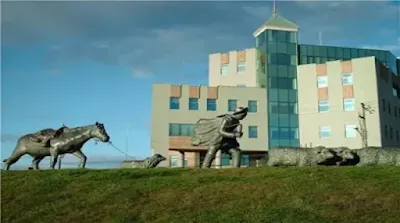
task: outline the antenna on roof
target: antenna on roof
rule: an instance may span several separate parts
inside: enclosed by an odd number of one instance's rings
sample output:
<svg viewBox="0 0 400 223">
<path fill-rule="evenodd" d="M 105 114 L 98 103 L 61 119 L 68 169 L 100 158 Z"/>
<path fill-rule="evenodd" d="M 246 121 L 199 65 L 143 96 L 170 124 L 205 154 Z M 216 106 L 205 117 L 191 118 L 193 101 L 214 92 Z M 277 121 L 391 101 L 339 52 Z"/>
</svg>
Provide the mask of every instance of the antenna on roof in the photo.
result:
<svg viewBox="0 0 400 223">
<path fill-rule="evenodd" d="M 277 14 L 276 1 L 277 0 L 274 0 L 273 3 L 273 15 L 276 15 Z"/>
<path fill-rule="evenodd" d="M 322 47 L 323 44 L 322 43 L 322 32 L 319 32 L 319 43 Z"/>
</svg>

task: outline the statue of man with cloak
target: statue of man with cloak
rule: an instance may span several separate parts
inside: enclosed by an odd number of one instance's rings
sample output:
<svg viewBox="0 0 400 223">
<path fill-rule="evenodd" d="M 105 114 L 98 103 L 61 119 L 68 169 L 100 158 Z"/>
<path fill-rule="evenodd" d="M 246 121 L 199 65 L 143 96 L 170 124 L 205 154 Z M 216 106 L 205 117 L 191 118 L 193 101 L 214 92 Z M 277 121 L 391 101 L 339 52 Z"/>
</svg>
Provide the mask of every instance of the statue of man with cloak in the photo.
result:
<svg viewBox="0 0 400 223">
<path fill-rule="evenodd" d="M 192 137 L 192 145 L 197 146 L 208 147 L 208 151 L 206 155 L 203 163 L 201 168 L 210 168 L 212 162 L 215 158 L 217 151 L 220 150 L 224 153 L 230 154 L 232 158 L 233 162 L 233 167 L 240 167 L 241 163 L 241 153 L 240 146 L 236 138 L 241 138 L 243 134 L 242 129 L 243 128 L 239 121 L 243 120 L 247 116 L 248 108 L 238 107 L 233 114 L 226 114 L 218 116 L 212 119 L 200 119 L 196 124 L 194 128 L 194 134 Z"/>
</svg>

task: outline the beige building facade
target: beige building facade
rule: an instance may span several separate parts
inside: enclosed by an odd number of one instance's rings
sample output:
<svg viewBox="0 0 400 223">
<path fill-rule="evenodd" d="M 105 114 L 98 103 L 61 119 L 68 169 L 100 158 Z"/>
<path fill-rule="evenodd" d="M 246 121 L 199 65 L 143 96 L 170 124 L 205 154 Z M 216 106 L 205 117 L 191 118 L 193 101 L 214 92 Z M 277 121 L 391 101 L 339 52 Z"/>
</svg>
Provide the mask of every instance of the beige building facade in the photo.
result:
<svg viewBox="0 0 400 223">
<path fill-rule="evenodd" d="M 198 147 L 192 146 L 190 142 L 194 125 L 200 118 L 214 118 L 219 115 L 229 113 L 238 107 L 242 106 L 250 108 L 248 115 L 242 123 L 244 135 L 239 141 L 244 155 L 242 159 L 243 166 L 255 166 L 257 162 L 265 153 L 268 143 L 267 130 L 266 93 L 264 88 L 249 88 L 222 86 L 215 87 L 161 84 L 153 84 L 152 107 L 151 146 L 153 154 L 158 153 L 166 157 L 169 161 L 160 163 L 160 166 L 179 167 L 200 167 L 206 153 L 207 148 Z M 229 167 L 231 163 L 229 156 L 219 153 L 213 163 L 214 167 Z"/>
<path fill-rule="evenodd" d="M 226 86 L 249 87 L 257 87 L 256 64 L 256 48 L 252 48 L 241 51 L 232 51 L 224 53 L 217 53 L 209 55 L 209 86 L 215 87 L 216 86 Z"/>
<path fill-rule="evenodd" d="M 398 77 L 393 74 L 373 57 L 365 57 L 344 61 L 331 61 L 324 64 L 313 64 L 301 65 L 297 67 L 298 79 L 298 89 L 300 142 L 302 146 L 316 146 L 320 145 L 330 147 L 346 146 L 353 149 L 362 147 L 362 138 L 356 129 L 363 130 L 363 119 L 358 116 L 363 112 L 362 102 L 369 111 L 365 111 L 365 121 L 367 133 L 368 146 L 399 146 L 400 116 L 400 100 L 394 95 L 393 87 L 398 81 Z"/>
</svg>

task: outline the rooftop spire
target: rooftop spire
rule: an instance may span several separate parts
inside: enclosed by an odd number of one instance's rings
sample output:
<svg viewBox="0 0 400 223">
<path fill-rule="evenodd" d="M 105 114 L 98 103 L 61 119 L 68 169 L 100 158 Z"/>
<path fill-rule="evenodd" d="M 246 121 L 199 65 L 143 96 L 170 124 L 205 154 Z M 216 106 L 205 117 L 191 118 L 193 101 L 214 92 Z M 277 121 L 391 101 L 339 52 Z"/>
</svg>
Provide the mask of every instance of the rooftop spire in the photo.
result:
<svg viewBox="0 0 400 223">
<path fill-rule="evenodd" d="M 274 0 L 273 3 L 273 15 L 276 15 L 277 14 L 276 1 L 277 0 Z"/>
</svg>

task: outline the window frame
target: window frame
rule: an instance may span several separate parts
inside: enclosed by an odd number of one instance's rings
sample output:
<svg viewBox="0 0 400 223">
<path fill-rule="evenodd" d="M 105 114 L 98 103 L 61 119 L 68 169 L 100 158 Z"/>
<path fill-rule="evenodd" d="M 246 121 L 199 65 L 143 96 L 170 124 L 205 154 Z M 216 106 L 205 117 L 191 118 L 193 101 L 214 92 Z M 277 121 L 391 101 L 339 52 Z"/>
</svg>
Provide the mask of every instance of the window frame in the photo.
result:
<svg viewBox="0 0 400 223">
<path fill-rule="evenodd" d="M 317 79 L 317 88 L 323 88 L 328 87 L 328 76 L 326 75 L 322 76 L 318 76 Z M 326 82 L 323 84 L 321 84 L 321 82 Z"/>
<path fill-rule="evenodd" d="M 345 127 L 345 138 L 355 138 L 357 137 L 357 133 L 358 133 L 356 129 L 354 128 L 357 128 L 357 125 L 351 124 L 346 124 Z M 354 136 L 352 136 L 348 135 L 348 131 L 346 130 L 350 130 L 351 128 L 353 132 L 354 129 L 354 134 L 355 132 Z"/>
<path fill-rule="evenodd" d="M 322 100 L 320 101 L 318 101 L 318 112 L 321 113 L 329 112 L 329 101 L 327 100 Z M 324 102 L 325 103 L 326 101 L 327 106 L 327 110 L 326 111 L 322 111 L 320 108 L 324 106 L 321 106 L 321 103 Z"/>
<path fill-rule="evenodd" d="M 229 72 L 229 64 L 221 64 L 220 71 L 220 75 L 225 76 L 227 76 Z"/>
<path fill-rule="evenodd" d="M 251 113 L 257 113 L 258 111 L 258 101 L 254 100 L 248 100 L 248 112 Z M 250 109 L 253 108 L 254 108 L 255 105 L 255 110 Z M 254 104 L 250 104 L 253 102 L 254 102 Z"/>
<path fill-rule="evenodd" d="M 199 110 L 199 99 L 197 98 L 189 98 L 188 102 L 188 106 L 190 111 L 194 111 Z M 194 100 L 195 100 L 195 102 L 191 101 Z M 194 106 L 196 107 L 191 107 Z"/>
<path fill-rule="evenodd" d="M 179 110 L 180 108 L 180 98 L 178 97 L 170 97 L 169 104 L 169 109 L 172 110 Z M 172 101 L 176 100 L 175 103 Z M 176 107 L 174 106 L 175 104 L 176 106 Z"/>
<path fill-rule="evenodd" d="M 353 83 L 354 79 L 353 81 L 353 73 L 349 72 L 345 73 L 342 73 L 342 85 L 345 86 L 349 86 L 353 85 L 354 81 Z M 351 83 L 345 83 L 345 80 L 351 80 Z M 347 75 L 351 75 L 347 77 L 344 76 Z"/>
<path fill-rule="evenodd" d="M 344 98 L 343 101 L 343 110 L 347 112 L 348 111 L 354 111 L 355 109 L 355 98 Z M 346 108 L 346 104 L 349 105 L 349 101 L 353 102 L 352 103 L 352 109 L 348 110 Z"/>
<path fill-rule="evenodd" d="M 332 130 L 330 126 L 319 126 L 319 138 L 330 138 L 331 136 Z M 329 135 L 327 136 L 323 136 L 322 132 L 323 133 L 327 133 L 325 132 L 329 132 Z M 324 131 L 324 129 L 327 130 L 329 131 Z"/>
<path fill-rule="evenodd" d="M 243 73 L 245 72 L 247 68 L 246 66 L 246 62 L 237 62 L 237 73 Z"/>
<path fill-rule="evenodd" d="M 254 139 L 258 138 L 258 126 L 248 126 L 248 138 L 250 139 Z M 251 134 L 252 133 L 254 134 Z"/>
<path fill-rule="evenodd" d="M 217 109 L 217 99 L 209 99 L 209 97 L 206 101 L 207 111 L 216 111 Z M 215 107 L 213 108 L 212 106 L 214 105 Z M 213 101 L 213 103 L 210 102 Z"/>
<path fill-rule="evenodd" d="M 239 100 L 235 99 L 228 99 L 228 112 L 234 112 L 237 108 L 238 107 L 237 102 Z M 235 102 L 235 105 L 233 109 L 231 109 L 231 105 L 230 102 Z"/>
</svg>

